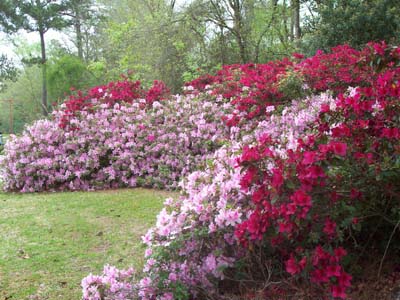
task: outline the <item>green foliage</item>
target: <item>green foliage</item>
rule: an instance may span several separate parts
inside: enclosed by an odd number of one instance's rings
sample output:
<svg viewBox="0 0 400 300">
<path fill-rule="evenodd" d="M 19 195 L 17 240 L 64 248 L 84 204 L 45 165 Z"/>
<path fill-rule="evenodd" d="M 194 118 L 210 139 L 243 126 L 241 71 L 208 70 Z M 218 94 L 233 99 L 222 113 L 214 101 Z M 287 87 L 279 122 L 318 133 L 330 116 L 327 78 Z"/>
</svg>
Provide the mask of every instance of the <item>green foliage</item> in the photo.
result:
<svg viewBox="0 0 400 300">
<path fill-rule="evenodd" d="M 400 39 L 400 2 L 396 0 L 370 0 L 366 1 L 360 0 L 327 0 L 312 6 L 315 14 L 314 18 L 307 18 L 305 27 L 306 35 L 303 44 L 304 49 L 310 54 L 317 49 L 321 49 L 326 50 L 336 45 L 346 43 L 356 48 L 360 48 L 369 41 L 380 41 L 384 40 L 388 42 L 398 43 Z"/>
<path fill-rule="evenodd" d="M 97 1 L 91 0 L 70 0 L 66 3 L 67 9 L 64 14 L 69 17 L 73 28 L 73 36 L 71 40 L 77 48 L 77 56 L 83 61 L 87 63 L 98 58 L 98 45 L 96 42 L 96 32 L 98 27 L 101 27 L 101 25 L 104 20 L 104 16 L 100 7 L 97 3 Z"/>
<path fill-rule="evenodd" d="M 69 22 L 60 14 L 66 9 L 65 1 L 48 1 L 38 0 L 34 1 L 22 0 L 3 0 L 2 2 L 0 18 L 0 24 L 6 32 L 13 33 L 21 29 L 23 29 L 29 32 L 39 32 L 44 33 L 50 29 L 61 29 L 69 26 Z"/>
<path fill-rule="evenodd" d="M 40 117 L 41 104 L 40 101 L 41 95 L 40 68 L 36 65 L 32 66 L 26 66 L 21 72 L 18 78 L 15 82 L 11 81 L 7 81 L 6 83 L 8 87 L 4 92 L 0 94 L 0 132 L 11 132 L 10 124 L 13 128 L 14 133 L 21 132 L 25 125 L 25 124 L 30 123 Z"/>
<path fill-rule="evenodd" d="M 39 57 L 40 55 L 41 50 L 40 43 L 36 42 L 30 42 L 22 37 L 18 36 L 13 36 L 12 39 L 13 48 L 12 49 L 15 55 L 19 58 L 23 64 L 23 60 L 25 59 L 29 60 L 36 57 Z M 51 43 L 49 46 L 51 47 Z"/>
<path fill-rule="evenodd" d="M 4 90 L 6 87 L 6 83 L 4 82 L 8 80 L 15 81 L 18 74 L 18 70 L 15 66 L 12 60 L 11 60 L 5 55 L 0 55 L 0 92 Z"/>
<path fill-rule="evenodd" d="M 289 27 L 288 19 L 290 15 L 288 5 L 266 0 L 260 1 L 251 1 L 247 0 L 237 1 L 192 1 L 180 6 L 174 1 L 132 1 L 124 0 L 117 3 L 109 1 L 103 1 L 108 10 L 108 22 L 103 24 L 100 34 L 103 59 L 107 80 L 113 80 L 123 73 L 133 71 L 136 79 L 149 83 L 156 79 L 164 81 L 173 92 L 179 92 L 183 82 L 193 79 L 204 73 L 214 72 L 222 65 L 244 62 L 265 62 L 269 60 L 279 58 L 292 52 L 293 48 L 292 43 L 288 38 Z M 238 23 L 233 25 L 229 12 L 236 8 L 236 16 L 242 20 Z M 244 25 L 237 27 L 239 23 Z M 239 7 L 235 3 L 239 3 Z"/>
<path fill-rule="evenodd" d="M 88 71 L 90 71 L 96 78 L 100 78 L 103 74 L 105 74 L 107 70 L 106 67 L 106 63 L 104 60 L 100 60 L 100 61 L 91 62 L 87 67 Z"/>
<path fill-rule="evenodd" d="M 50 97 L 54 103 L 54 101 L 63 100 L 65 96 L 70 94 L 72 88 L 79 90 L 84 89 L 95 84 L 95 78 L 88 70 L 85 64 L 76 56 L 66 54 L 49 61 L 48 80 Z"/>
<path fill-rule="evenodd" d="M 304 86 L 305 82 L 305 81 L 301 74 L 294 71 L 287 71 L 280 79 L 278 85 L 279 91 L 283 93 L 286 99 L 290 100 L 303 98 L 308 95 L 307 90 Z"/>
<path fill-rule="evenodd" d="M 133 71 L 135 79 L 139 79 L 143 82 L 148 84 L 157 79 L 165 81 L 168 86 L 174 88 L 178 88 L 182 83 L 180 77 L 184 70 L 184 67 L 181 62 L 183 53 L 187 52 L 187 42 L 185 38 L 179 37 L 183 29 L 173 22 L 175 17 L 172 13 L 171 10 L 164 1 L 154 1 L 151 6 L 150 3 L 139 1 L 121 1 L 116 5 L 110 5 L 109 16 L 109 21 L 104 30 L 102 44 L 104 48 L 104 57 L 107 68 L 107 80 L 113 80 L 118 78 L 121 73 L 127 73 Z"/>
</svg>

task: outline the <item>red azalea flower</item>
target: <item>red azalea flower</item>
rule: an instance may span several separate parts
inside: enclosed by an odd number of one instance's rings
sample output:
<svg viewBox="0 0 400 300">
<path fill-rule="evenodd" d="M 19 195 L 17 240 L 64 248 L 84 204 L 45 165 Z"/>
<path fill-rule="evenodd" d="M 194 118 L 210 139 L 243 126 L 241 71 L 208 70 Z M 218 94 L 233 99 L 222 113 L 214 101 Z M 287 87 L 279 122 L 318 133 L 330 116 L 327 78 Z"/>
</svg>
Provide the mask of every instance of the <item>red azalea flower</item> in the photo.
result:
<svg viewBox="0 0 400 300">
<path fill-rule="evenodd" d="M 347 148 L 347 144 L 340 142 L 335 142 L 331 141 L 329 145 L 335 154 L 341 156 L 345 156 L 346 154 Z"/>
<path fill-rule="evenodd" d="M 250 147 L 246 145 L 243 149 L 243 154 L 242 152 L 241 160 L 242 162 L 246 162 L 255 161 L 260 159 L 260 155 L 258 149 L 255 147 Z"/>
<path fill-rule="evenodd" d="M 322 104 L 320 110 L 321 113 L 326 113 L 330 111 L 330 106 L 327 104 Z"/>
<path fill-rule="evenodd" d="M 319 152 L 322 154 L 327 154 L 329 152 L 330 148 L 328 145 L 324 144 L 319 144 L 321 145 L 318 145 Z"/>
<path fill-rule="evenodd" d="M 339 277 L 341 275 L 342 271 L 342 267 L 340 265 L 334 264 L 336 265 L 330 265 L 325 268 L 326 274 L 329 277 Z"/>
<path fill-rule="evenodd" d="M 320 269 L 316 269 L 311 272 L 311 281 L 317 283 L 325 283 L 329 281 L 329 279 L 326 275 L 326 272 Z"/>
<path fill-rule="evenodd" d="M 323 261 L 329 258 L 329 254 L 319 245 L 315 248 L 313 255 L 313 265 L 316 266 L 320 264 L 320 261 Z"/>
<path fill-rule="evenodd" d="M 304 151 L 302 163 L 304 165 L 309 165 L 314 163 L 316 158 L 316 153 L 313 151 L 306 151 L 305 153 Z"/>
<path fill-rule="evenodd" d="M 381 137 L 385 137 L 389 139 L 399 139 L 400 137 L 400 130 L 397 128 L 383 128 L 382 130 Z"/>
<path fill-rule="evenodd" d="M 304 57 L 304 55 L 299 53 L 293 53 L 292 56 L 293 58 L 298 59 L 303 59 Z"/>
<path fill-rule="evenodd" d="M 301 190 L 297 190 L 290 198 L 296 205 L 301 206 L 311 206 L 311 196 L 310 196 L 303 191 Z"/>
<path fill-rule="evenodd" d="M 347 255 L 347 251 L 342 247 L 341 247 L 334 249 L 334 253 L 335 255 L 336 261 L 340 261 L 342 257 L 343 257 Z"/>
<path fill-rule="evenodd" d="M 335 235 L 336 233 L 336 223 L 334 222 L 329 218 L 328 217 L 325 221 L 324 227 L 323 230 L 324 233 L 331 237 Z"/>
<path fill-rule="evenodd" d="M 351 189 L 350 194 L 350 198 L 353 199 L 357 199 L 361 197 L 362 193 L 356 189 L 352 188 L 354 189 Z"/>
<path fill-rule="evenodd" d="M 275 189 L 279 189 L 283 184 L 284 179 L 280 170 L 275 168 L 272 172 L 273 172 L 273 174 L 271 184 Z"/>
<path fill-rule="evenodd" d="M 323 169 L 319 166 L 314 165 L 304 170 L 306 174 L 305 174 L 304 178 L 311 179 L 324 178 L 325 176 Z"/>
<path fill-rule="evenodd" d="M 285 262 L 286 270 L 289 274 L 293 275 L 297 274 L 301 271 L 300 268 L 292 254 L 292 256 Z"/>
<path fill-rule="evenodd" d="M 307 263 L 307 257 L 303 257 L 299 262 L 299 266 L 302 271 L 305 267 Z"/>
<path fill-rule="evenodd" d="M 341 272 L 340 276 L 338 278 L 338 282 L 339 286 L 345 287 L 349 287 L 351 286 L 351 282 L 352 276 L 345 272 Z"/>
<path fill-rule="evenodd" d="M 281 233 L 290 233 L 292 231 L 293 227 L 292 223 L 290 222 L 285 221 L 281 221 L 279 224 L 279 229 L 277 230 Z"/>
<path fill-rule="evenodd" d="M 253 193 L 252 198 L 253 202 L 257 204 L 261 202 L 261 201 L 265 199 L 268 194 L 268 192 L 262 187 L 258 189 Z"/>
<path fill-rule="evenodd" d="M 257 172 L 257 169 L 253 168 L 249 168 L 244 174 L 241 179 L 240 182 L 241 188 L 245 190 L 247 190 L 255 177 Z"/>
<path fill-rule="evenodd" d="M 333 297 L 336 298 L 346 299 L 347 297 L 346 293 L 345 292 L 345 288 L 341 286 L 337 285 L 335 285 L 331 287 L 331 292 Z"/>
</svg>

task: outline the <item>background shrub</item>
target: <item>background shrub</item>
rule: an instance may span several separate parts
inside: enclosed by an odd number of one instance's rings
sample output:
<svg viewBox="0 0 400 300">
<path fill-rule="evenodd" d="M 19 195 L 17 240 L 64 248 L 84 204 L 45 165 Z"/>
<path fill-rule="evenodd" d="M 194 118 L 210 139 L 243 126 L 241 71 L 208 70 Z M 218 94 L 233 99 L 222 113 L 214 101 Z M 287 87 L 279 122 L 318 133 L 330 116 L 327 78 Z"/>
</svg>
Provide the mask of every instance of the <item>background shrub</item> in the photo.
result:
<svg viewBox="0 0 400 300">
<path fill-rule="evenodd" d="M 175 96 L 161 102 L 155 101 L 151 103 L 142 98 L 132 103 L 125 102 L 107 103 L 107 99 L 99 98 L 92 98 L 85 108 L 76 110 L 71 114 L 66 114 L 68 103 L 62 106 L 61 110 L 54 112 L 52 120 L 41 120 L 28 127 L 20 137 L 12 136 L 6 146 L 6 154 L 2 161 L 2 170 L 6 190 L 29 192 L 47 190 L 82 190 L 129 186 L 152 186 L 160 188 L 176 188 L 179 179 L 203 164 L 208 156 L 218 148 L 229 133 L 228 128 L 222 124 L 222 116 L 232 110 L 229 105 L 213 98 L 207 100 L 203 95 Z"/>
</svg>

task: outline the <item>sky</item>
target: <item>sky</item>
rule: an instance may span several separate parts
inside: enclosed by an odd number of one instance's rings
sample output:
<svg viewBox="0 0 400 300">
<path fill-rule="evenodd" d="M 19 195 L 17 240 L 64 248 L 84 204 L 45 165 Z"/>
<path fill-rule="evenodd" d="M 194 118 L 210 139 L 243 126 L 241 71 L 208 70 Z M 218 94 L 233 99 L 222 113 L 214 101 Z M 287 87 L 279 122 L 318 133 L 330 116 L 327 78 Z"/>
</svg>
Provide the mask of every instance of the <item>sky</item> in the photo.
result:
<svg viewBox="0 0 400 300">
<path fill-rule="evenodd" d="M 18 59 L 14 52 L 14 45 L 10 42 L 10 38 L 4 33 L 0 31 L 0 54 L 6 54 L 9 58 Z M 24 31 L 20 30 L 20 31 L 11 37 L 16 37 L 21 38 L 28 41 L 29 44 L 38 43 L 40 42 L 40 38 L 37 32 L 28 33 Z M 53 30 L 49 30 L 45 35 L 45 40 L 48 45 L 49 41 L 54 39 L 62 41 L 66 41 L 67 38 L 65 34 Z"/>
</svg>

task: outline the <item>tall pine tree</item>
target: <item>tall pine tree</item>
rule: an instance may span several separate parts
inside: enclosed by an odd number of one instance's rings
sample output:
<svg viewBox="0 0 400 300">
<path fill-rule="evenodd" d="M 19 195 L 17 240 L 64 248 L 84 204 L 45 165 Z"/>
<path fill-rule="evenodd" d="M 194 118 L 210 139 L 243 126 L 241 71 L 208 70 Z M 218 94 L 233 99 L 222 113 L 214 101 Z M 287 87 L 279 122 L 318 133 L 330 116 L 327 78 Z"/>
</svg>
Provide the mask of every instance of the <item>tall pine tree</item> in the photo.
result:
<svg viewBox="0 0 400 300">
<path fill-rule="evenodd" d="M 70 26 L 70 20 L 66 19 L 63 13 L 68 7 L 68 1 L 62 0 L 59 1 L 55 0 L 2 0 L 0 6 L 0 26 L 6 33 L 10 34 L 15 33 L 20 30 L 24 30 L 28 32 L 36 32 L 40 35 L 41 55 L 40 62 L 42 69 L 42 111 L 44 115 L 48 115 L 47 86 L 46 50 L 45 35 L 49 29 L 60 30 L 66 27 Z"/>
</svg>

